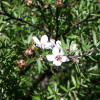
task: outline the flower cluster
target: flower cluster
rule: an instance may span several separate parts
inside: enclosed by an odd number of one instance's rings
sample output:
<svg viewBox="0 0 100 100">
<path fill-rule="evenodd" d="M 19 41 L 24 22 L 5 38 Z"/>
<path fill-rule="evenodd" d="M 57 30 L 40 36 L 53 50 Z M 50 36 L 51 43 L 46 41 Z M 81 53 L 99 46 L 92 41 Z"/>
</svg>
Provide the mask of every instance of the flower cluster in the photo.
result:
<svg viewBox="0 0 100 100">
<path fill-rule="evenodd" d="M 47 35 L 43 35 L 40 40 L 38 38 L 34 36 L 33 39 L 37 47 L 44 49 L 51 49 L 52 50 L 52 54 L 50 54 L 46 55 L 46 57 L 49 62 L 53 62 L 54 65 L 59 66 L 64 62 L 68 62 L 69 60 L 67 56 L 65 56 L 66 52 L 65 53 L 62 47 L 61 42 L 62 41 L 57 40 L 56 43 L 54 39 L 50 39 L 50 41 L 48 41 L 48 39 Z M 76 63 L 79 63 L 78 57 L 74 58 L 73 59 Z M 76 44 L 74 44 L 72 49 L 75 50 L 79 49 L 78 48 L 77 49 Z M 78 51 L 76 51 L 75 54 L 75 56 L 78 55 Z M 70 51 L 70 48 L 66 48 L 66 50 Z M 77 59 L 77 62 L 76 61 Z"/>
<path fill-rule="evenodd" d="M 62 46 L 62 44 L 60 40 L 55 41 L 55 40 L 51 38 L 50 41 L 47 36 L 48 35 L 43 35 L 40 40 L 36 37 L 34 36 L 32 37 L 35 43 L 36 44 L 32 44 L 31 47 L 25 50 L 25 55 L 28 56 L 33 56 L 34 54 L 34 49 L 40 51 L 39 47 L 40 48 L 44 49 L 48 49 L 52 50 L 51 54 L 46 55 L 46 58 L 48 62 L 54 62 L 52 63 L 56 66 L 62 66 L 60 65 L 64 62 L 69 62 L 69 58 L 65 55 L 71 55 L 74 51 L 74 56 L 76 56 L 72 58 L 73 60 L 74 61 L 81 66 L 83 65 L 81 63 L 80 65 L 79 56 L 78 58 L 79 53 L 78 49 L 75 43 L 74 42 L 74 41 L 71 42 L 71 46 L 69 47 L 66 46 L 66 50 L 65 52 Z M 25 66 L 25 61 L 22 62 L 22 59 L 17 62 L 17 63 L 19 67 L 20 68 L 24 68 Z M 40 58 L 38 59 L 43 60 L 42 57 L 42 52 L 40 55 Z"/>
</svg>

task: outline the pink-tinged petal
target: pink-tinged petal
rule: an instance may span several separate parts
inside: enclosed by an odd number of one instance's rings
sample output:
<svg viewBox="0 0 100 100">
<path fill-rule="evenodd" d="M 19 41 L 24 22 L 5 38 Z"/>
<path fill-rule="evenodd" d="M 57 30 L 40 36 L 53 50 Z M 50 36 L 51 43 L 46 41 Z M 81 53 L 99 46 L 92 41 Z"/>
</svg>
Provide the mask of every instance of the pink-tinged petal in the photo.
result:
<svg viewBox="0 0 100 100">
<path fill-rule="evenodd" d="M 56 47 L 54 47 L 52 51 L 53 54 L 56 55 L 59 53 L 59 49 Z"/>
<path fill-rule="evenodd" d="M 41 44 L 38 38 L 34 36 L 33 39 L 36 44 L 39 45 Z"/>
<path fill-rule="evenodd" d="M 62 62 L 68 62 L 69 60 L 66 56 L 62 56 Z"/>
<path fill-rule="evenodd" d="M 59 66 L 63 63 L 60 61 L 54 60 L 53 63 L 54 65 Z"/>
<path fill-rule="evenodd" d="M 48 39 L 47 35 L 43 35 L 41 38 L 41 43 L 47 43 Z"/>
<path fill-rule="evenodd" d="M 47 55 L 46 57 L 49 62 L 50 60 L 50 62 L 54 60 L 55 59 L 54 55 Z"/>
</svg>

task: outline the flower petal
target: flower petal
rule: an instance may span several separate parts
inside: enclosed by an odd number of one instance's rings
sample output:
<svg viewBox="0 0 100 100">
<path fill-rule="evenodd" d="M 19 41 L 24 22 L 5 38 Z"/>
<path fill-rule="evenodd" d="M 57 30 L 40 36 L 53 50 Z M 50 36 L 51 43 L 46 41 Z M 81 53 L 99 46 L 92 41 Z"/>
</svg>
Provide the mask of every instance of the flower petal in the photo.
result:
<svg viewBox="0 0 100 100">
<path fill-rule="evenodd" d="M 53 43 L 49 42 L 45 44 L 45 49 L 52 49 L 52 44 Z"/>
<path fill-rule="evenodd" d="M 36 44 L 39 45 L 41 44 L 38 38 L 34 36 L 33 35 L 33 39 Z"/>
<path fill-rule="evenodd" d="M 55 59 L 54 55 L 47 55 L 46 57 L 49 62 L 50 60 L 50 62 L 54 60 Z"/>
<path fill-rule="evenodd" d="M 59 49 L 56 47 L 54 47 L 52 51 L 53 54 L 56 55 L 59 53 Z"/>
<path fill-rule="evenodd" d="M 73 46 L 73 50 L 77 50 L 76 45 L 75 43 Z"/>
<path fill-rule="evenodd" d="M 54 39 L 50 39 L 50 43 L 51 42 L 54 47 L 55 45 L 55 40 Z"/>
<path fill-rule="evenodd" d="M 60 61 L 54 60 L 53 63 L 54 64 L 57 66 L 59 66 L 63 63 Z"/>
<path fill-rule="evenodd" d="M 69 60 L 66 56 L 62 56 L 62 62 L 68 62 Z"/>
<path fill-rule="evenodd" d="M 65 53 L 63 49 L 64 48 L 60 48 L 60 53 L 59 51 L 60 55 L 64 55 Z"/>
<path fill-rule="evenodd" d="M 40 41 L 42 42 L 40 43 L 47 43 L 48 39 L 47 35 L 44 35 L 42 36 Z"/>
<path fill-rule="evenodd" d="M 56 45 L 58 48 L 62 48 L 61 45 L 61 41 L 57 40 L 59 41 L 56 41 Z"/>
</svg>

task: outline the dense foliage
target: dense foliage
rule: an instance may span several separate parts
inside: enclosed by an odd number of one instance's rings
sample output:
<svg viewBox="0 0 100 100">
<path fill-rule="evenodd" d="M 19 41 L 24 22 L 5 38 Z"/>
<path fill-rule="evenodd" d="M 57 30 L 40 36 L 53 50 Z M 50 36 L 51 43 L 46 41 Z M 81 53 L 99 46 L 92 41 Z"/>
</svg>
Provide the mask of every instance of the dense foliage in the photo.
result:
<svg viewBox="0 0 100 100">
<path fill-rule="evenodd" d="M 98 0 L 30 0 L 24 1 L 26 0 L 1 0 L 0 3 L 0 100 L 100 100 L 99 96 L 100 92 L 100 57 L 100 38 L 99 40 L 100 34 L 100 1 Z"/>
</svg>

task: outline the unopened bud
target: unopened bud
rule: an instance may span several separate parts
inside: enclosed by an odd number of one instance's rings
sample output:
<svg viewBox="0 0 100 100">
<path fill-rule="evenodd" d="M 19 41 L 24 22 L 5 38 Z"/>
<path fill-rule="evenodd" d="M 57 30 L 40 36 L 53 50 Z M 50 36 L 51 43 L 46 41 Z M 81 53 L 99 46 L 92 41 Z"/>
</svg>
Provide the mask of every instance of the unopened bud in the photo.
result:
<svg viewBox="0 0 100 100">
<path fill-rule="evenodd" d="M 28 56 L 32 55 L 33 53 L 33 51 L 29 48 L 25 50 L 25 55 Z"/>
<path fill-rule="evenodd" d="M 26 62 L 22 59 L 20 59 L 20 61 L 19 59 L 17 63 L 19 68 L 24 68 L 26 64 Z"/>
<path fill-rule="evenodd" d="M 57 7 L 61 7 L 63 4 L 62 0 L 56 0 L 55 4 Z"/>
</svg>

